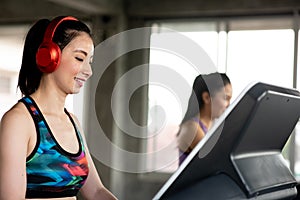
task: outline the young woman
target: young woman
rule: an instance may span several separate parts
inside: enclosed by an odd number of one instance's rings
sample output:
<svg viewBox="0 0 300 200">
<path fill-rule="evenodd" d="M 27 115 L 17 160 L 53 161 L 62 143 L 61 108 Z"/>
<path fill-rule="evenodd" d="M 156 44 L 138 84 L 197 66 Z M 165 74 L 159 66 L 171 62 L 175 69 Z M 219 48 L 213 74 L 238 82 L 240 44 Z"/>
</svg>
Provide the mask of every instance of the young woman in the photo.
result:
<svg viewBox="0 0 300 200">
<path fill-rule="evenodd" d="M 26 37 L 18 85 L 24 97 L 7 112 L 2 118 L 0 128 L 0 200 L 44 199 L 75 200 L 79 190 L 83 197 L 88 200 L 116 199 L 103 185 L 98 175 L 84 140 L 84 134 L 76 117 L 64 108 L 67 95 L 78 93 L 84 84 L 92 74 L 91 64 L 93 56 L 94 47 L 89 28 L 82 22 L 72 17 L 57 17 L 51 21 L 44 19 L 37 21 L 31 28 Z"/>
<path fill-rule="evenodd" d="M 180 157 L 179 158 L 179 164 L 181 164 L 197 144 L 205 135 L 207 131 L 212 127 L 213 121 L 221 115 L 229 105 L 232 94 L 232 88 L 230 80 L 226 74 L 220 73 L 211 73 L 213 74 L 201 75 L 197 76 L 193 84 L 193 89 L 189 101 L 188 107 L 185 115 L 181 123 L 179 131 L 177 137 L 178 144 Z"/>
</svg>

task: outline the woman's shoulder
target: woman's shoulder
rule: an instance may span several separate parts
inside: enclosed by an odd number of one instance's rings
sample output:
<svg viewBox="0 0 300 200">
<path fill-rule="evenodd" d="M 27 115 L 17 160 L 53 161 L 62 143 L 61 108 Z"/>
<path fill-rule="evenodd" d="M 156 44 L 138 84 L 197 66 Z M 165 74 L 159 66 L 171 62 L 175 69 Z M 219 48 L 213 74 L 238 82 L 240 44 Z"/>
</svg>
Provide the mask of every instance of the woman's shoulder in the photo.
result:
<svg viewBox="0 0 300 200">
<path fill-rule="evenodd" d="M 14 145 L 18 145 L 22 142 L 27 144 L 27 142 L 30 138 L 33 133 L 33 130 L 35 130 L 34 123 L 31 117 L 29 112 L 27 111 L 25 106 L 18 102 L 10 109 L 5 113 L 1 119 L 0 126 L 0 141 L 1 145 L 7 145 L 2 141 L 11 141 L 10 144 L 13 140 Z"/>
<path fill-rule="evenodd" d="M 193 119 L 190 119 L 181 124 L 181 128 L 185 129 L 196 128 L 198 127 L 198 122 L 197 121 Z"/>
<path fill-rule="evenodd" d="M 26 108 L 24 104 L 20 102 L 18 102 L 10 108 L 7 112 L 5 112 L 1 119 L 1 124 L 6 123 L 17 123 L 16 125 L 20 126 L 28 124 L 28 120 L 30 119 L 30 115 Z"/>
<path fill-rule="evenodd" d="M 180 130 L 178 136 L 179 134 L 186 135 L 184 134 L 189 134 L 193 133 L 194 135 L 198 134 L 199 135 L 204 135 L 205 133 L 201 127 L 200 125 L 199 127 L 199 121 L 198 121 L 194 119 L 190 119 L 186 121 L 180 125 Z"/>
<path fill-rule="evenodd" d="M 186 121 L 180 125 L 180 127 L 178 135 L 184 135 L 189 134 L 193 132 L 196 132 L 198 128 L 198 124 L 193 120 L 188 120 Z"/>
</svg>

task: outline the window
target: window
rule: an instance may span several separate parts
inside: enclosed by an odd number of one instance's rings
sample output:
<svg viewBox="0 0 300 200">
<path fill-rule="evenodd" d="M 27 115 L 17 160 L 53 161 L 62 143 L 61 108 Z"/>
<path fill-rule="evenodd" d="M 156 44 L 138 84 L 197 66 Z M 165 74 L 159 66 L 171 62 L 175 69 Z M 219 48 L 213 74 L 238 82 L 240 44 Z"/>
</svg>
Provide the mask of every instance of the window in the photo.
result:
<svg viewBox="0 0 300 200">
<path fill-rule="evenodd" d="M 232 82 L 235 96 L 239 94 L 250 82 L 255 81 L 265 82 L 268 83 L 291 88 L 293 87 L 293 76 L 294 32 L 290 29 L 286 29 L 282 30 L 251 30 L 229 31 L 228 36 L 227 70 L 226 71 Z"/>
<path fill-rule="evenodd" d="M 14 105 L 21 96 L 17 91 L 18 72 L 21 64 L 22 57 L 23 43 L 24 35 L 26 31 L 27 26 L 1 26 L 0 29 L 0 62 L 0 105 L 1 103 L 0 110 L 0 119 L 5 112 L 12 106 Z"/>
<path fill-rule="evenodd" d="M 10 91 L 11 85 L 11 81 L 10 77 L 5 76 L 1 75 L 3 76 L 0 76 L 0 93 L 8 94 Z"/>
</svg>

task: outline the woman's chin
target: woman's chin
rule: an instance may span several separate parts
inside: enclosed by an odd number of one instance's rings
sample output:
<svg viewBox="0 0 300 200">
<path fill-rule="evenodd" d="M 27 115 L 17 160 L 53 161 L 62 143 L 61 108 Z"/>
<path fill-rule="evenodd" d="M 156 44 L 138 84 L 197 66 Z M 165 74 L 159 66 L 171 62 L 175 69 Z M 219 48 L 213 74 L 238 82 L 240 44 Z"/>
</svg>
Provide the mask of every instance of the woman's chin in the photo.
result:
<svg viewBox="0 0 300 200">
<path fill-rule="evenodd" d="M 80 88 L 73 88 L 73 90 L 68 93 L 70 94 L 78 94 L 80 92 Z"/>
</svg>

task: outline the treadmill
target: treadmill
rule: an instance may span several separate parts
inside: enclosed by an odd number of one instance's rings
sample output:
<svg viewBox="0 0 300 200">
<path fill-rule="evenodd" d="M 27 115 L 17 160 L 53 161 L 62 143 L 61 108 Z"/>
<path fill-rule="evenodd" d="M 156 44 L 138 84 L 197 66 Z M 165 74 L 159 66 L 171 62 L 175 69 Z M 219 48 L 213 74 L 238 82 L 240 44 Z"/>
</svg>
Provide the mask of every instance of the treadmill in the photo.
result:
<svg viewBox="0 0 300 200">
<path fill-rule="evenodd" d="M 164 200 L 162 199 L 179 200 L 199 199 L 208 200 L 235 200 L 251 199 L 255 200 L 268 199 L 272 200 L 281 199 L 294 199 L 297 195 L 297 182 L 295 178 L 282 155 L 282 150 L 294 130 L 300 116 L 300 93 L 296 90 L 258 82 L 249 85 L 216 121 L 214 125 L 197 145 L 173 175 L 166 182 L 153 198 L 153 200 Z"/>
</svg>

